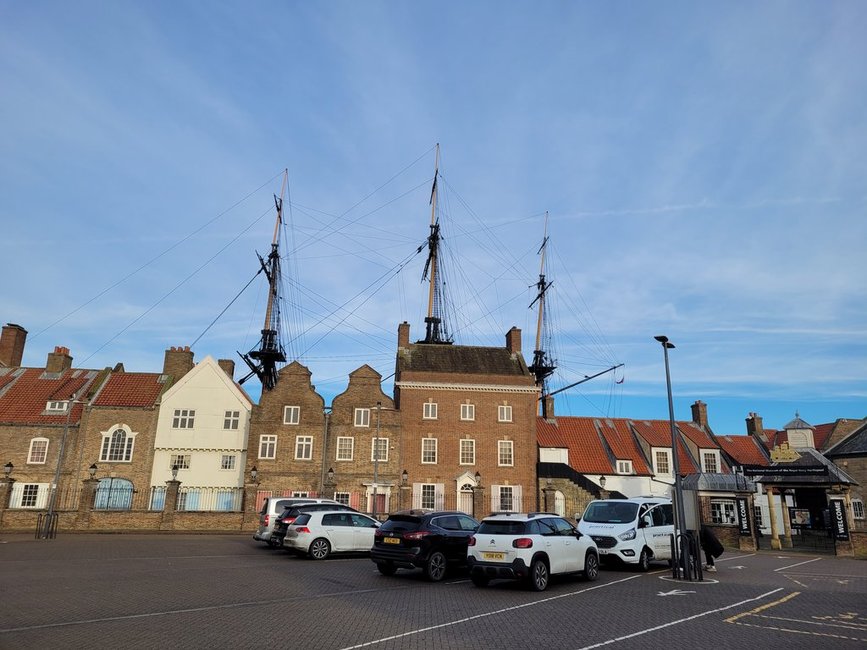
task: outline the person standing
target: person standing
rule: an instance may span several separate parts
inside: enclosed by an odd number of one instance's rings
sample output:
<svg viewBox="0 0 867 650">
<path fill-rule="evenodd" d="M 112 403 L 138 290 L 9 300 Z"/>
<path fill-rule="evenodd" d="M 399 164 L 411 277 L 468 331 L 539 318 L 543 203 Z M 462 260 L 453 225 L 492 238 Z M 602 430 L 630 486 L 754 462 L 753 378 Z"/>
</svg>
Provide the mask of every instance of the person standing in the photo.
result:
<svg viewBox="0 0 867 650">
<path fill-rule="evenodd" d="M 700 543 L 705 555 L 706 562 L 704 568 L 707 572 L 716 572 L 715 559 L 721 556 L 724 551 L 724 548 L 712 530 L 703 524 L 700 527 Z"/>
</svg>

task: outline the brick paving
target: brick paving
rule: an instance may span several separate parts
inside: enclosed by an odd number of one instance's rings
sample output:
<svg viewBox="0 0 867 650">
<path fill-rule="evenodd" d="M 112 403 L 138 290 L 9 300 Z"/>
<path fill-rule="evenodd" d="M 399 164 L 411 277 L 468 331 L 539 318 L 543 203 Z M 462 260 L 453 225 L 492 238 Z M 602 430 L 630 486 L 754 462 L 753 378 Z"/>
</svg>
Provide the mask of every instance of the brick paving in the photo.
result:
<svg viewBox="0 0 867 650">
<path fill-rule="evenodd" d="M 0 535 L 0 572 L 3 594 L 0 609 L 0 648 L 219 648 L 347 648 L 359 645 L 376 649 L 519 648 L 650 648 L 735 646 L 770 648 L 867 648 L 867 562 L 792 553 L 725 554 L 710 582 L 699 584 L 671 582 L 662 566 L 647 574 L 606 569 L 595 584 L 575 578 L 556 579 L 545 593 L 535 594 L 509 582 L 478 590 L 459 573 L 438 584 L 427 583 L 418 572 L 399 571 L 395 577 L 382 577 L 366 557 L 334 558 L 320 563 L 274 551 L 244 535 L 65 535 L 51 540 L 36 540 L 26 535 Z M 675 590 L 689 593 L 664 595 Z"/>
</svg>

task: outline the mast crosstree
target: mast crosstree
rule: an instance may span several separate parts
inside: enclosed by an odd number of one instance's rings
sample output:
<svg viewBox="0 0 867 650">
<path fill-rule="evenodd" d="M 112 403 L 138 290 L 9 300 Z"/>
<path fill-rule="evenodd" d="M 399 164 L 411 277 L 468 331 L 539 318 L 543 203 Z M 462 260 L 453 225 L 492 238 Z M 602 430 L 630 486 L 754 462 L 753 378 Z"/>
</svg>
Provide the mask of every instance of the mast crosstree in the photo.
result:
<svg viewBox="0 0 867 650">
<path fill-rule="evenodd" d="M 434 180 L 432 186 L 430 204 L 432 209 L 430 231 L 427 241 L 429 252 L 422 276 L 422 281 L 429 280 L 428 312 L 425 319 L 426 329 L 425 339 L 417 343 L 449 344 L 453 342 L 448 333 L 443 317 L 444 305 L 444 293 L 438 257 L 440 242 L 440 227 L 437 215 L 437 186 L 439 158 L 439 144 L 437 144 Z"/>
</svg>

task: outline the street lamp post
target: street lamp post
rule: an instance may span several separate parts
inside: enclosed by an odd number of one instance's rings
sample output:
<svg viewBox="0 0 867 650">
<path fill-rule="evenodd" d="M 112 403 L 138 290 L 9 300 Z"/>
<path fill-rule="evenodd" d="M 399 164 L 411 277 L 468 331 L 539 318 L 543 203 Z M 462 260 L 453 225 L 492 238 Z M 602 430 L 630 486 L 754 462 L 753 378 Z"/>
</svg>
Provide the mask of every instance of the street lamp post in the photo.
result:
<svg viewBox="0 0 867 650">
<path fill-rule="evenodd" d="M 77 395 L 73 393 L 68 401 L 66 417 L 60 444 L 54 478 L 49 497 L 49 503 L 47 515 L 44 520 L 44 526 L 39 532 L 40 538 L 47 539 L 55 537 L 57 523 L 56 502 L 63 459 L 68 433 L 72 411 L 75 404 L 81 403 L 76 399 Z"/>
<path fill-rule="evenodd" d="M 663 346 L 671 437 L 672 453 L 672 465 L 674 477 L 675 503 L 676 508 L 675 519 L 675 541 L 674 548 L 676 555 L 679 550 L 679 557 L 673 557 L 673 566 L 676 573 L 681 575 L 687 579 L 691 579 L 691 569 L 690 547 L 687 535 L 685 514 L 683 504 L 683 497 L 677 439 L 670 374 L 668 350 L 676 347 L 670 342 L 667 336 L 660 335 L 653 337 Z"/>
</svg>

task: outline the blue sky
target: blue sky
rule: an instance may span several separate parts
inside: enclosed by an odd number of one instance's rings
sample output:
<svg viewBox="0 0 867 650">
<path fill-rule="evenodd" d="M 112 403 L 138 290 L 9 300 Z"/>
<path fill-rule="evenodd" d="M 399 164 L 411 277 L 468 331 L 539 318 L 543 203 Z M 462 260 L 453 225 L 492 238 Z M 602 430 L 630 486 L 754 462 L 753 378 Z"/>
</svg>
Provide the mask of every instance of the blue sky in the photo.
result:
<svg viewBox="0 0 867 650">
<path fill-rule="evenodd" d="M 286 260 L 288 351 L 308 366 L 327 401 L 345 388 L 348 372 L 367 362 L 387 378 L 393 371 L 397 324 L 406 319 L 421 338 L 427 297 L 420 279 L 425 256 L 413 254 L 427 235 L 435 143 L 441 144 L 442 218 L 456 344 L 502 345 L 509 326 L 522 327 L 527 357 L 534 347 L 535 315 L 530 309 L 546 210 L 551 240 L 548 271 L 555 354 L 560 365 L 554 389 L 620 362 L 625 367 L 557 397 L 558 414 L 667 418 L 662 350 L 653 335 L 669 335 L 676 417 L 689 419 L 689 403 L 704 400 L 716 433 L 742 433 L 748 412 L 759 412 L 767 427 L 782 427 L 797 412 L 812 424 L 867 416 L 867 231 L 866 6 L 858 2 L 801 3 L 379 2 L 0 2 L 0 264 L 4 278 L 0 318 L 29 330 L 24 365 L 40 366 L 56 344 L 70 347 L 77 366 L 159 371 L 166 347 L 192 344 L 197 357 L 232 358 L 256 345 L 264 311 L 263 283 L 255 281 L 212 327 L 207 327 L 252 278 L 271 241 L 274 199 L 285 167 L 289 172 Z"/>
</svg>

